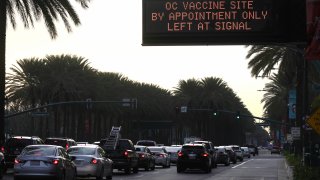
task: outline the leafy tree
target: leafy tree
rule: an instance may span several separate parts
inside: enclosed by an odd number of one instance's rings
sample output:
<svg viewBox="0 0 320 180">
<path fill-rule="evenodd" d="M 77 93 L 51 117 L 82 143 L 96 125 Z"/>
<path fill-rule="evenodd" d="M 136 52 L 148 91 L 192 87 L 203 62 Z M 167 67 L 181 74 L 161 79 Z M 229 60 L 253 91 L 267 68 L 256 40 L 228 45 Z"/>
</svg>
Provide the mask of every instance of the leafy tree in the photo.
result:
<svg viewBox="0 0 320 180">
<path fill-rule="evenodd" d="M 69 0 L 52 0 L 48 1 L 28 0 L 23 1 L 13 0 L 2 0 L 0 3 L 0 144 L 4 143 L 4 126 L 5 128 L 4 119 L 5 95 L 5 63 L 6 41 L 6 30 L 8 22 L 10 22 L 13 28 L 16 28 L 16 12 L 20 15 L 25 28 L 33 27 L 35 21 L 40 21 L 42 17 L 52 39 L 57 37 L 56 23 L 61 17 L 68 32 L 71 32 L 72 28 L 69 21 L 71 21 L 76 25 L 80 25 L 80 20 L 76 12 L 71 4 Z M 90 0 L 76 0 L 74 1 L 80 3 L 83 8 L 87 8 Z M 9 21 L 6 21 L 8 17 Z"/>
</svg>

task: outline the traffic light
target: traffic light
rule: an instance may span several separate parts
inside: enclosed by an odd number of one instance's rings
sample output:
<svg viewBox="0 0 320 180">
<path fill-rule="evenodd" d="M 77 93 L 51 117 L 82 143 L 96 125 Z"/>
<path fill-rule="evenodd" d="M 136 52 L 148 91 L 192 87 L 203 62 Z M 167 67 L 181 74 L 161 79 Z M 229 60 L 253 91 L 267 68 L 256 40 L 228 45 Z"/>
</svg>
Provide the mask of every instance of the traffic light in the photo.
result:
<svg viewBox="0 0 320 180">
<path fill-rule="evenodd" d="M 214 109 L 213 112 L 213 116 L 218 116 L 219 114 L 217 109 Z"/>
<path fill-rule="evenodd" d="M 175 109 L 176 114 L 180 113 L 180 111 L 181 111 L 179 106 L 176 106 Z"/>
<path fill-rule="evenodd" d="M 236 119 L 240 119 L 240 111 L 237 111 L 236 114 Z"/>
</svg>

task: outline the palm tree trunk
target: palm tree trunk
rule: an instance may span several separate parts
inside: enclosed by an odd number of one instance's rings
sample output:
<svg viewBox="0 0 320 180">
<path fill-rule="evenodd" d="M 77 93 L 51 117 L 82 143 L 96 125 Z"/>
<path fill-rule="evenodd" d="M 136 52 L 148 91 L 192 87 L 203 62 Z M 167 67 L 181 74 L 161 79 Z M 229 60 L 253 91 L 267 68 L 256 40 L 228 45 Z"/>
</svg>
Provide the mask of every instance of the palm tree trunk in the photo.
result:
<svg viewBox="0 0 320 180">
<path fill-rule="evenodd" d="M 5 112 L 5 62 L 6 42 L 6 0 L 2 0 L 1 2 L 0 0 L 0 145 L 4 143 L 5 139 L 5 118 L 4 120 Z"/>
</svg>

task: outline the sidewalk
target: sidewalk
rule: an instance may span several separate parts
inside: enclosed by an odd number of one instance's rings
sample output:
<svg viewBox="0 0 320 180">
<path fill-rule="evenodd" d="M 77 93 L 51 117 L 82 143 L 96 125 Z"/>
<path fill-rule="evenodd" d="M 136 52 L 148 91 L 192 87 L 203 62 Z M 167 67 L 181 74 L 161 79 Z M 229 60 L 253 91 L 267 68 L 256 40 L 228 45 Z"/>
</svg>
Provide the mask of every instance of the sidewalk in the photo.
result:
<svg viewBox="0 0 320 180">
<path fill-rule="evenodd" d="M 291 166 L 289 166 L 286 160 L 287 159 L 283 159 L 282 163 L 279 165 L 278 174 L 278 180 L 293 180 L 293 170 Z"/>
</svg>

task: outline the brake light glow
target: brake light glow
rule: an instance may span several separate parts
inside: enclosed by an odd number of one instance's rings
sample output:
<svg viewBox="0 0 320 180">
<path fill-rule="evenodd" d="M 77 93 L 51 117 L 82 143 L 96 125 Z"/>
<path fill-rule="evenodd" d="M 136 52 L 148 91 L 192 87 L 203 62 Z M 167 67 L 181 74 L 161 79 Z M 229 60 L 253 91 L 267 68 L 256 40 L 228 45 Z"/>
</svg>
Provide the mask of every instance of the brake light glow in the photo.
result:
<svg viewBox="0 0 320 180">
<path fill-rule="evenodd" d="M 93 158 L 91 161 L 91 164 L 97 164 L 98 162 L 98 160 Z"/>
<path fill-rule="evenodd" d="M 57 165 L 59 164 L 59 160 L 56 159 L 52 161 L 52 164 Z"/>
<path fill-rule="evenodd" d="M 67 143 L 66 145 L 66 150 L 70 149 L 69 148 L 69 145 Z"/>
<path fill-rule="evenodd" d="M 208 155 L 209 154 L 205 153 L 201 155 L 204 157 L 208 157 Z"/>
<path fill-rule="evenodd" d="M 128 156 L 129 155 L 127 151 L 125 151 L 124 154 L 124 156 Z"/>
<path fill-rule="evenodd" d="M 183 156 L 183 154 L 184 153 L 180 152 L 178 154 L 179 157 Z"/>
<path fill-rule="evenodd" d="M 5 151 L 5 149 L 3 145 L 0 150 L 3 154 Z"/>
<path fill-rule="evenodd" d="M 164 154 L 159 154 L 160 157 L 164 157 Z"/>
<path fill-rule="evenodd" d="M 146 156 L 144 154 L 140 154 L 140 157 L 143 158 Z"/>
<path fill-rule="evenodd" d="M 21 162 L 17 159 L 15 159 L 14 162 L 15 164 L 19 164 Z"/>
</svg>

